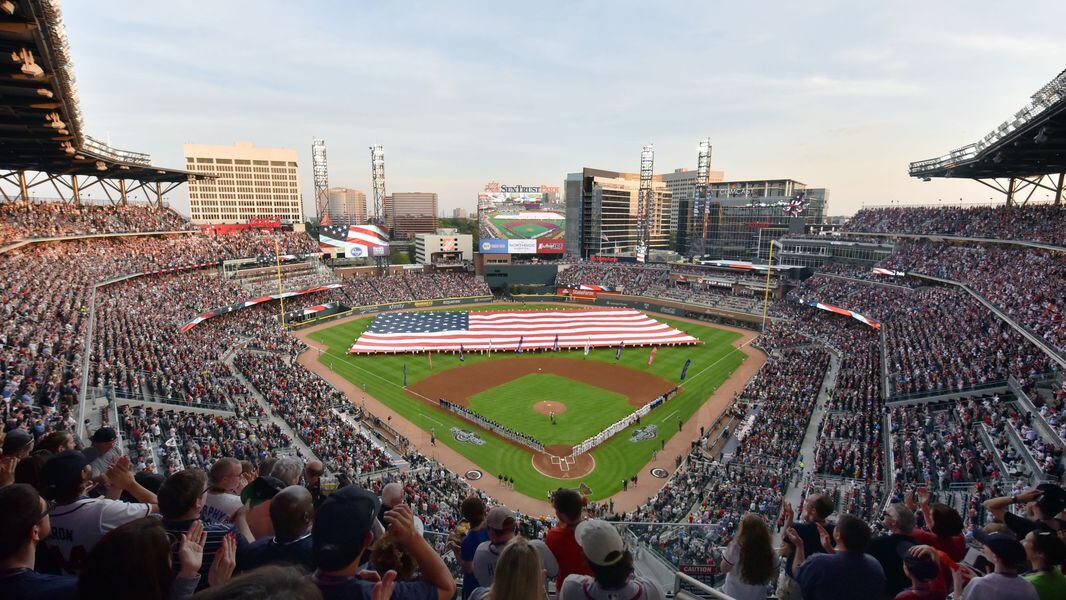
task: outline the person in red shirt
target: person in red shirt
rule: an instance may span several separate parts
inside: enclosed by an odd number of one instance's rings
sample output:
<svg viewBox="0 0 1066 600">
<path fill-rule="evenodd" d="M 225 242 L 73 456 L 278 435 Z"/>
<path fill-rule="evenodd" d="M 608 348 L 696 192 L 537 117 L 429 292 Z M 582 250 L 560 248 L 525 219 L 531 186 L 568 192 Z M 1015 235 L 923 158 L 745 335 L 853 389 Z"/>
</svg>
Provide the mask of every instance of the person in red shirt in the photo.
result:
<svg viewBox="0 0 1066 600">
<path fill-rule="evenodd" d="M 914 529 L 912 536 L 918 544 L 930 546 L 939 551 L 953 562 L 960 562 L 966 554 L 966 541 L 963 534 L 964 526 L 962 517 L 950 506 L 940 503 L 931 503 L 930 493 L 923 487 L 919 487 L 918 492 L 920 511 L 925 522 L 924 527 Z M 946 561 L 941 560 L 939 564 L 940 575 L 932 584 L 933 590 L 948 592 L 952 585 L 952 575 Z M 905 500 L 909 507 L 914 505 L 914 493 L 908 493 Z"/>
<path fill-rule="evenodd" d="M 543 540 L 556 559 L 559 569 L 555 582 L 557 597 L 561 592 L 562 583 L 569 574 L 593 575 L 584 554 L 575 537 L 575 529 L 584 519 L 583 510 L 585 501 L 576 489 L 559 488 L 552 496 L 552 503 L 555 509 L 559 524 L 549 530 Z"/>
</svg>

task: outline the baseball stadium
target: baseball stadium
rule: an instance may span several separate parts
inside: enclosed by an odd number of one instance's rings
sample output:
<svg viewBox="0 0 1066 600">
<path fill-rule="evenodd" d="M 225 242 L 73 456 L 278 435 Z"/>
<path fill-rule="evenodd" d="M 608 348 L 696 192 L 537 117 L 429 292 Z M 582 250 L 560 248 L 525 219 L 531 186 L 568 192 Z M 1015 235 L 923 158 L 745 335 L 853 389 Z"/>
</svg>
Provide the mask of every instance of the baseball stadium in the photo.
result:
<svg viewBox="0 0 1066 600">
<path fill-rule="evenodd" d="M 990 66 L 974 54 L 1018 45 L 958 39 L 925 57 L 923 85 L 862 85 L 819 76 L 789 79 L 789 86 L 845 89 L 849 119 L 904 96 L 922 99 L 907 125 L 960 140 L 906 138 L 906 152 L 934 157 L 896 165 L 903 190 L 962 189 L 966 202 L 931 201 L 919 192 L 883 206 L 845 197 L 840 216 L 828 215 L 828 192 L 794 179 L 729 180 L 711 166 L 711 139 L 700 139 L 687 165 L 656 164 L 654 145 L 631 149 L 633 173 L 588 167 L 557 175 L 563 187 L 486 185 L 473 216 L 473 188 L 454 192 L 471 206 L 439 206 L 436 192 L 397 192 L 403 183 L 437 181 L 404 165 L 451 161 L 469 148 L 421 121 L 427 109 L 352 111 L 351 122 L 385 137 L 394 116 L 418 134 L 417 143 L 369 144 L 368 193 L 343 186 L 311 119 L 281 68 L 340 85 L 373 77 L 351 65 L 307 60 L 315 45 L 346 58 L 381 39 L 390 4 L 371 14 L 346 4 L 302 10 L 284 39 L 267 28 L 156 4 L 137 5 L 135 21 L 108 3 L 0 0 L 0 330 L 0 598 L 223 598 L 559 600 L 692 600 L 1066 598 L 1066 207 L 1066 72 L 1037 61 L 1041 42 L 1007 54 L 1013 78 L 953 90 L 958 65 Z M 387 88 L 438 103 L 461 86 L 402 86 L 404 71 L 436 67 L 458 82 L 501 70 L 464 50 L 451 64 L 429 59 L 455 50 L 432 36 L 407 36 L 425 45 L 400 57 L 401 35 L 378 47 L 389 76 L 350 98 L 354 106 Z M 255 131 L 265 142 L 310 149 L 310 165 L 295 148 L 180 143 L 200 132 Z M 535 112 L 514 119 L 483 92 L 473 104 L 494 126 L 544 125 Z M 668 35 L 718 49 L 682 12 L 660 14 Z M 514 71 L 509 86 L 550 109 L 557 88 Z M 582 132 L 584 138 L 551 140 L 550 148 L 592 149 L 602 161 L 620 144 Z M 794 30 L 844 21 L 867 33 L 874 18 L 809 19 L 792 5 Z M 293 7 L 269 2 L 254 9 L 222 2 L 218 15 L 275 16 Z M 227 57 L 204 69 L 172 37 L 195 28 L 200 55 Z M 525 168 L 543 145 L 535 139 L 528 157 L 487 160 L 476 168 Z M 155 154 L 121 148 L 89 132 L 115 129 Z M 841 170 L 881 155 L 844 151 L 833 157 Z M 970 117 L 956 98 L 1001 115 L 1000 124 Z M 466 187 L 475 175 L 449 162 L 442 179 Z M 505 9 L 498 24 L 513 51 L 519 24 Z M 267 92 L 246 62 L 252 50 L 266 67 Z M 385 146 L 406 155 L 385 181 Z M 826 34 L 818 53 L 853 55 Z M 486 25 L 457 4 L 444 17 Z M 763 119 L 758 102 L 730 107 Z M 333 119 L 336 137 L 348 136 L 348 119 Z M 905 113 L 866 112 L 871 124 Z M 716 155 L 764 156 L 721 146 Z M 589 123 L 564 122 L 567 131 L 591 132 Z M 664 119 L 690 126 L 664 104 Z M 926 107 L 952 101 L 953 115 Z M 654 56 L 681 57 L 666 43 Z M 889 61 L 876 51 L 857 63 Z M 136 39 L 152 51 L 127 51 Z"/>
</svg>

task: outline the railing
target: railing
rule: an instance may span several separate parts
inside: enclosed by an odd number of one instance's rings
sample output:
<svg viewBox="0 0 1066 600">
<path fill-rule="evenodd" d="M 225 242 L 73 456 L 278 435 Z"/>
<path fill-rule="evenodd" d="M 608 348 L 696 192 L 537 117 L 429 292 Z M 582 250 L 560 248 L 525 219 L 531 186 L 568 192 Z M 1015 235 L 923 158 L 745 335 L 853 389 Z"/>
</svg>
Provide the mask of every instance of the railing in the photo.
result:
<svg viewBox="0 0 1066 600">
<path fill-rule="evenodd" d="M 181 399 L 160 397 L 142 393 L 134 393 L 104 388 L 93 388 L 96 392 L 105 395 L 116 404 L 133 402 L 159 404 L 232 413 L 234 409 L 229 404 L 205 402 L 193 402 Z"/>
<path fill-rule="evenodd" d="M 112 160 L 118 162 L 150 166 L 151 161 L 150 154 L 118 149 L 112 147 L 105 143 L 86 135 L 83 139 L 82 149 L 90 151 L 100 157 Z"/>
<path fill-rule="evenodd" d="M 894 396 L 886 398 L 886 405 L 895 407 L 918 403 L 926 403 L 943 401 L 961 397 L 987 394 L 993 392 L 1004 392 L 1010 390 L 1005 379 L 959 389 L 941 389 Z"/>
<path fill-rule="evenodd" d="M 1046 442 L 1050 443 L 1061 449 L 1066 445 L 1063 441 L 1032 402 L 1019 383 L 1012 375 L 1008 380 L 1008 386 L 1015 396 L 1018 404 L 1023 410 L 1032 416 L 1034 428 Z"/>
<path fill-rule="evenodd" d="M 717 600 L 735 600 L 734 598 L 720 591 L 681 572 L 677 572 L 675 576 L 675 581 L 673 591 L 674 598 L 681 600 L 693 600 L 701 598 L 711 598 Z"/>
</svg>

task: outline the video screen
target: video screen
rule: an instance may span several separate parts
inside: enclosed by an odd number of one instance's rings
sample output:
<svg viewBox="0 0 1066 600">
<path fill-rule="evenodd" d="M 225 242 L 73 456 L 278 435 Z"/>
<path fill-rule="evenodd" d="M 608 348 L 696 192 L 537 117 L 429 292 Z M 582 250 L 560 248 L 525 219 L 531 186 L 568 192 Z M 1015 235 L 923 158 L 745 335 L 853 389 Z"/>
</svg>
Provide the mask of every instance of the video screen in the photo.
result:
<svg viewBox="0 0 1066 600">
<path fill-rule="evenodd" d="M 497 191 L 479 194 L 478 203 L 479 232 L 481 241 L 479 249 L 482 253 L 543 254 L 561 254 L 565 249 L 565 206 L 556 193 Z M 502 189 L 509 186 L 498 186 Z"/>
</svg>

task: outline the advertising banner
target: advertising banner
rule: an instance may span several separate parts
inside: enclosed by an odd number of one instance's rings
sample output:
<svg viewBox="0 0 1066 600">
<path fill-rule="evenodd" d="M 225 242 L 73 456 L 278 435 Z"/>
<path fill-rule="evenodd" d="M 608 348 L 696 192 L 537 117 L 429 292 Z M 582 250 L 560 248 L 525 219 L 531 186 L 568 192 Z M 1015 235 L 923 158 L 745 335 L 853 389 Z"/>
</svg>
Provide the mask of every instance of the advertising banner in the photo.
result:
<svg viewBox="0 0 1066 600">
<path fill-rule="evenodd" d="M 565 243 L 563 240 L 553 239 L 536 239 L 536 254 L 563 254 L 565 250 Z"/>
<path fill-rule="evenodd" d="M 537 240 L 531 239 L 507 239 L 508 252 L 511 254 L 535 254 L 537 251 Z"/>
<path fill-rule="evenodd" d="M 492 238 L 480 238 L 479 251 L 483 254 L 508 254 L 508 240 Z"/>
</svg>

